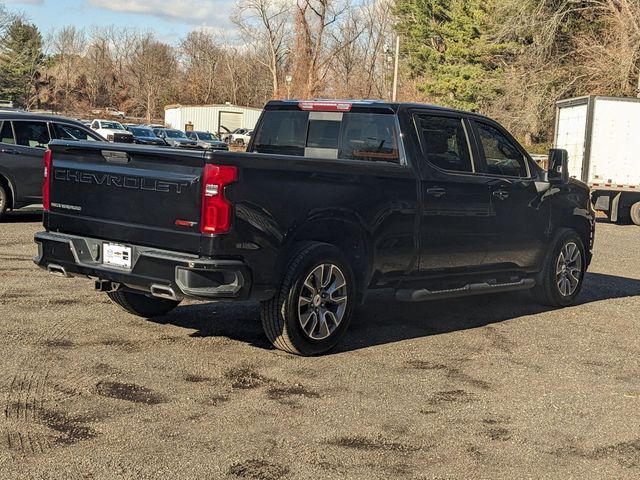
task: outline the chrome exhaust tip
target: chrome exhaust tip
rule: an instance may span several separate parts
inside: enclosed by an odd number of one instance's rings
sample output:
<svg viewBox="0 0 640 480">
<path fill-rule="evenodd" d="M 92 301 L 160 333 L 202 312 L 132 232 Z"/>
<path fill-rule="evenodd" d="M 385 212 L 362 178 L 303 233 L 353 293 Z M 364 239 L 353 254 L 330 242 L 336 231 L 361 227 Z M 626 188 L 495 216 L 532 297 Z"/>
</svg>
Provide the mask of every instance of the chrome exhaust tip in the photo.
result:
<svg viewBox="0 0 640 480">
<path fill-rule="evenodd" d="M 150 289 L 151 294 L 155 297 L 176 301 L 180 300 L 173 289 L 171 287 L 163 285 L 153 284 Z"/>
</svg>

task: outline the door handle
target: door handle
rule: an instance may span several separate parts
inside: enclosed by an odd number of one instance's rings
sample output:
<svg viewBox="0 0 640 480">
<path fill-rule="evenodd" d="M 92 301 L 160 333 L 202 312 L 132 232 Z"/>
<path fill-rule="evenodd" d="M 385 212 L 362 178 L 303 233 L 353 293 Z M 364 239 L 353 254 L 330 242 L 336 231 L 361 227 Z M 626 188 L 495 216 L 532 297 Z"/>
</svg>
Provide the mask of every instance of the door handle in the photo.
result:
<svg viewBox="0 0 640 480">
<path fill-rule="evenodd" d="M 431 187 L 433 188 L 428 188 L 426 191 L 427 195 L 437 198 L 438 198 L 442 197 L 446 195 L 446 191 L 444 188 L 440 187 Z"/>
<path fill-rule="evenodd" d="M 509 192 L 505 190 L 497 190 L 492 193 L 492 195 L 500 200 L 504 200 L 508 198 L 509 196 Z"/>
</svg>

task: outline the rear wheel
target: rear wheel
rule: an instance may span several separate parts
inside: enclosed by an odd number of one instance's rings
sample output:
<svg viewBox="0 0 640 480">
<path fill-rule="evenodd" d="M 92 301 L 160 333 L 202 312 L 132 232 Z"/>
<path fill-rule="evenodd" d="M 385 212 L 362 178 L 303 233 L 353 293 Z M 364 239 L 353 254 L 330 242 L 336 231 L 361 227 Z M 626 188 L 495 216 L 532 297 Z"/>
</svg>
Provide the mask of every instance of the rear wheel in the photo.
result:
<svg viewBox="0 0 640 480">
<path fill-rule="evenodd" d="M 261 318 L 265 333 L 275 347 L 293 354 L 304 355 L 316 355 L 326 352 L 336 345 L 347 329 L 351 319 L 355 302 L 355 284 L 353 272 L 348 262 L 339 249 L 331 245 L 321 243 L 312 242 L 302 244 L 295 249 L 277 293 L 273 298 L 262 303 Z"/>
<path fill-rule="evenodd" d="M 0 218 L 1 220 L 7 210 L 9 201 L 7 192 L 4 186 L 0 184 Z"/>
<path fill-rule="evenodd" d="M 543 304 L 556 307 L 568 306 L 574 303 L 582 288 L 586 267 L 586 254 L 584 245 L 579 235 L 573 230 L 566 229 L 561 231 L 545 260 L 544 268 L 541 274 L 541 282 L 533 290 L 533 294 L 537 301 Z"/>
<path fill-rule="evenodd" d="M 630 215 L 632 222 L 636 225 L 640 226 L 640 202 L 637 202 L 631 206 L 630 211 Z"/>
<path fill-rule="evenodd" d="M 119 290 L 112 292 L 107 292 L 109 298 L 127 312 L 142 317 L 149 318 L 166 314 L 179 305 L 179 301 L 150 297 L 146 295 L 125 290 Z"/>
</svg>

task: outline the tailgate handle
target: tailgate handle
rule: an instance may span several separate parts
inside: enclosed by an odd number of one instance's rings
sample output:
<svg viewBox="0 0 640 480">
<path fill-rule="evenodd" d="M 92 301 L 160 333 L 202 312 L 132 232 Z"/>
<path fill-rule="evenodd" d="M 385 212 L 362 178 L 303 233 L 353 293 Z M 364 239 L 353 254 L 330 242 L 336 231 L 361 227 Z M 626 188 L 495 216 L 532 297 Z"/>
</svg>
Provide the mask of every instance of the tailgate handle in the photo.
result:
<svg viewBox="0 0 640 480">
<path fill-rule="evenodd" d="M 125 164 L 130 162 L 130 158 L 126 152 L 115 151 L 107 150 L 101 150 L 102 155 L 108 163 L 112 163 Z"/>
</svg>

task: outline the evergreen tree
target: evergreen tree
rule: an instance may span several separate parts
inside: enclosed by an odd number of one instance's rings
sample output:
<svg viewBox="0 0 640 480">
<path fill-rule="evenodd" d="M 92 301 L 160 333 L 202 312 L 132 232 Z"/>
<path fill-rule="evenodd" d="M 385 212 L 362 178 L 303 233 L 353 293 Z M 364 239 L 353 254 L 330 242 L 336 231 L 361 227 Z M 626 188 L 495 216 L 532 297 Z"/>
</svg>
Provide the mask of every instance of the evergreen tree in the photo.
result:
<svg viewBox="0 0 640 480">
<path fill-rule="evenodd" d="M 30 107 L 37 99 L 37 85 L 40 69 L 43 65 L 44 57 L 42 50 L 42 37 L 36 26 L 25 22 L 20 19 L 16 19 L 9 25 L 5 34 L 0 40 L 0 98 L 14 101 L 15 106 Z"/>
<path fill-rule="evenodd" d="M 396 13 L 398 17 L 397 31 L 403 36 L 403 52 L 406 56 L 411 74 L 422 79 L 418 87 L 427 97 L 440 104 L 468 110 L 479 110 L 485 101 L 495 94 L 494 78 L 498 66 L 495 60 L 504 46 L 490 39 L 490 15 L 492 2 L 483 0 L 397 0 L 396 5 Z"/>
</svg>

